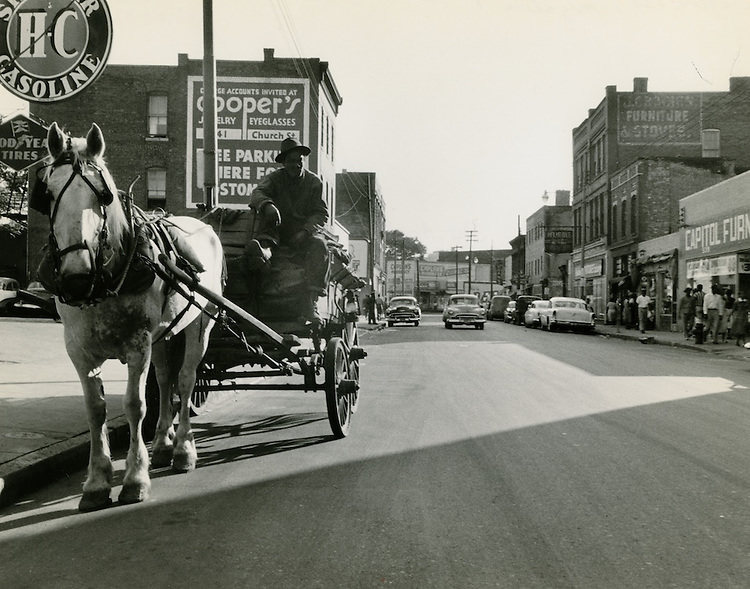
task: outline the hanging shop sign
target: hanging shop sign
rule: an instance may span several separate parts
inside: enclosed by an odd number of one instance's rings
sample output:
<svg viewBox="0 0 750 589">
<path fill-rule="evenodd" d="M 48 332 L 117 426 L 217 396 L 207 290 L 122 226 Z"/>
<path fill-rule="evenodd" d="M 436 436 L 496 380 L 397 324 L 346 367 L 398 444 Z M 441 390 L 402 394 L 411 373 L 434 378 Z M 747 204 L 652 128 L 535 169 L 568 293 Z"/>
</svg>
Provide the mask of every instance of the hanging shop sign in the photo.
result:
<svg viewBox="0 0 750 589">
<path fill-rule="evenodd" d="M 105 0 L 0 0 L 0 84 L 19 98 L 33 102 L 53 102 L 65 99 L 78 93 L 95 81 L 104 69 L 110 52 L 112 40 L 112 22 L 109 8 Z"/>
<path fill-rule="evenodd" d="M 46 145 L 47 133 L 47 127 L 24 115 L 20 114 L 0 123 L 0 162 L 18 172 L 24 170 L 43 158 L 47 155 Z"/>
</svg>

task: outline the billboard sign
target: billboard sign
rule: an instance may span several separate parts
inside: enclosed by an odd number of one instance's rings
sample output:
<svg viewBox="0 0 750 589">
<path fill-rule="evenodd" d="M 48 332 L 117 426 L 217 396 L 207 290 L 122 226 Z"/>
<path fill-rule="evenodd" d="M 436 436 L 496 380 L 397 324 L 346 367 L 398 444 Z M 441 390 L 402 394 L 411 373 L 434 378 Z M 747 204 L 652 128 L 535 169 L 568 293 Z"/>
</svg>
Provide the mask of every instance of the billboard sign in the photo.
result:
<svg viewBox="0 0 750 589">
<path fill-rule="evenodd" d="M 282 140 L 290 136 L 309 146 L 309 80 L 298 78 L 270 78 L 216 77 L 217 171 L 216 205 L 225 208 L 246 208 L 252 192 L 264 176 L 281 166 L 274 160 Z M 189 76 L 188 80 L 187 161 L 186 206 L 192 209 L 203 203 L 204 197 L 199 181 L 198 161 L 203 147 L 203 80 L 201 76 Z"/>
<path fill-rule="evenodd" d="M 24 170 L 43 158 L 47 155 L 47 128 L 29 117 L 20 114 L 5 121 L 0 124 L 0 162 L 18 172 Z"/>
<path fill-rule="evenodd" d="M 656 142 L 670 144 L 701 144 L 701 96 L 697 93 L 635 93 L 623 93 L 618 96 L 618 140 L 620 144 L 648 144 Z"/>
<path fill-rule="evenodd" d="M 0 84 L 17 97 L 33 102 L 56 102 L 77 94 L 93 82 L 105 68 L 112 44 L 112 20 L 106 0 L 0 0 Z"/>
</svg>

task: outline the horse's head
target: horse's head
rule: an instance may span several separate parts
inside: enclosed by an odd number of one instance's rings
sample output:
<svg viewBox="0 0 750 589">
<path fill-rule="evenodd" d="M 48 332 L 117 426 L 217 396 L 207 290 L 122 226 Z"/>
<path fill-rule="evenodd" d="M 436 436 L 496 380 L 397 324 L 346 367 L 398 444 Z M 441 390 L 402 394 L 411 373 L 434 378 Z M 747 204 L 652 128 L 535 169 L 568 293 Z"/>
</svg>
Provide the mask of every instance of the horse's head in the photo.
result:
<svg viewBox="0 0 750 589">
<path fill-rule="evenodd" d="M 63 301 L 72 304 L 80 304 L 94 300 L 102 283 L 106 283 L 105 268 L 112 258 L 114 250 L 120 250 L 124 223 L 123 211 L 115 185 L 102 159 L 105 143 L 101 129 L 94 123 L 85 138 L 73 138 L 63 133 L 55 122 L 48 129 L 48 149 L 51 161 L 41 172 L 29 203 L 32 207 L 50 216 L 50 252 L 54 265 L 55 291 Z"/>
</svg>

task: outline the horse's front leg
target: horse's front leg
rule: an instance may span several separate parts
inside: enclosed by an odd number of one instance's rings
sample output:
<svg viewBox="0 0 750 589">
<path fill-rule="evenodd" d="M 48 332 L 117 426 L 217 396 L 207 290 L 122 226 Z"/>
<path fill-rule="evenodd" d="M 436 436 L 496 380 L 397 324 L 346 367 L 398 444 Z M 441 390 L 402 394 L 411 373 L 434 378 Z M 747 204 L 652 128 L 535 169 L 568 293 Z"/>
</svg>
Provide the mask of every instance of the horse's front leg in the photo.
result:
<svg viewBox="0 0 750 589">
<path fill-rule="evenodd" d="M 90 367 L 74 362 L 75 367 L 79 375 L 83 390 L 90 432 L 90 453 L 86 479 L 83 486 L 83 494 L 78 507 L 80 511 L 87 512 L 108 507 L 112 502 L 110 496 L 113 479 L 113 469 L 110 452 L 106 422 L 106 403 L 101 375 L 101 366 Z"/>
<path fill-rule="evenodd" d="M 143 346 L 146 351 L 142 353 L 132 354 L 128 359 L 128 379 L 124 402 L 124 410 L 129 426 L 130 438 L 122 489 L 118 499 L 120 503 L 135 503 L 143 501 L 148 497 L 151 485 L 148 471 L 149 463 L 148 452 L 142 434 L 141 425 L 146 413 L 145 394 L 145 384 L 150 358 L 150 346 Z"/>
</svg>

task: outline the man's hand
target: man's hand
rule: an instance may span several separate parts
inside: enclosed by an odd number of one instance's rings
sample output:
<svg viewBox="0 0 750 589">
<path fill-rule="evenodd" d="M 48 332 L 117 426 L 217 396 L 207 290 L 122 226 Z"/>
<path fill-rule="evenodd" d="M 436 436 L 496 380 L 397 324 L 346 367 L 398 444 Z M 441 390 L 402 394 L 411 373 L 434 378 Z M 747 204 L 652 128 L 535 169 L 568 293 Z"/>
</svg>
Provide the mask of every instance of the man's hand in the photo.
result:
<svg viewBox="0 0 750 589">
<path fill-rule="evenodd" d="M 278 227 L 281 223 L 281 216 L 280 212 L 276 206 L 273 203 L 269 202 L 263 206 L 262 211 L 267 223 L 272 227 Z"/>
</svg>

